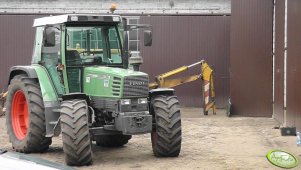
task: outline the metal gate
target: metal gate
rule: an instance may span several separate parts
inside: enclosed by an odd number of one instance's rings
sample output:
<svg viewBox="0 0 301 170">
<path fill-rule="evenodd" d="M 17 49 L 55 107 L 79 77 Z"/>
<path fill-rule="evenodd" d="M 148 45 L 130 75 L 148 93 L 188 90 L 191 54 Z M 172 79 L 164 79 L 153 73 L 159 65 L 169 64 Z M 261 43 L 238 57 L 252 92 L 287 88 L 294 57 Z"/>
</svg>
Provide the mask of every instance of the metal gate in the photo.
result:
<svg viewBox="0 0 301 170">
<path fill-rule="evenodd" d="M 276 0 L 275 3 L 275 59 L 274 76 L 275 74 L 274 83 L 274 118 L 278 121 L 282 123 L 284 120 L 284 36 L 285 14 L 285 1 L 283 0 Z"/>
</svg>

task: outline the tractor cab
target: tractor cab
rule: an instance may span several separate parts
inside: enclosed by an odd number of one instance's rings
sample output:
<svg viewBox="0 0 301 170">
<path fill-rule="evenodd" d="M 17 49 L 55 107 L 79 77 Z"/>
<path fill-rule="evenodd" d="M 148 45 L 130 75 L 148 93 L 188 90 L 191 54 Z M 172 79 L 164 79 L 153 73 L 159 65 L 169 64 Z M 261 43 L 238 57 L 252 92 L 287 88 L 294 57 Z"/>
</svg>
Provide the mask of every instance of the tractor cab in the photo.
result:
<svg viewBox="0 0 301 170">
<path fill-rule="evenodd" d="M 36 42 L 35 51 L 41 50 L 41 55 L 35 55 L 33 59 L 33 63 L 38 63 L 44 65 L 54 83 L 56 89 L 59 95 L 62 95 L 66 93 L 83 92 L 83 67 L 94 67 L 103 66 L 110 67 L 127 68 L 127 57 L 124 53 L 123 44 L 123 36 L 122 17 L 113 15 L 109 16 L 63 15 L 61 16 L 54 16 L 41 18 L 35 20 L 34 25 L 37 29 L 36 37 L 42 37 L 38 40 L 43 42 L 42 43 Z"/>
</svg>

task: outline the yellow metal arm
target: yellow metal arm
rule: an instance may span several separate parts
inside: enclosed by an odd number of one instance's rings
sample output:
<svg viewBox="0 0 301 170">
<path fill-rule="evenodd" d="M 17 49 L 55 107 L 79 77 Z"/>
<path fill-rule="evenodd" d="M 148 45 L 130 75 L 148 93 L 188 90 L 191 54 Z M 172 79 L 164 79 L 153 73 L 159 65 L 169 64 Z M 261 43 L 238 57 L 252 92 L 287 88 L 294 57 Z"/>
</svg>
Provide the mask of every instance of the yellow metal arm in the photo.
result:
<svg viewBox="0 0 301 170">
<path fill-rule="evenodd" d="M 160 82 L 160 86 L 157 82 L 150 83 L 149 86 L 152 89 L 158 88 L 159 86 L 162 87 L 166 87 L 170 88 L 175 87 L 182 84 L 191 82 L 196 80 L 200 78 L 200 75 L 195 75 L 191 76 L 182 78 L 178 78 L 165 80 Z"/>
<path fill-rule="evenodd" d="M 158 76 L 159 79 L 163 79 L 171 76 L 182 72 L 188 70 L 188 66 L 182 66 L 182 67 L 175 69 L 166 73 L 162 74 Z"/>
<path fill-rule="evenodd" d="M 190 68 L 200 64 L 202 64 L 206 61 L 202 60 L 198 62 L 190 65 L 188 66 L 183 66 L 173 70 L 160 75 L 156 77 L 156 82 L 153 82 L 149 84 L 149 87 L 152 89 L 160 87 L 169 87 L 169 88 L 173 87 L 186 83 L 194 81 L 200 78 L 202 76 L 198 75 L 195 75 L 187 77 L 182 78 L 168 79 L 167 78 L 180 73 L 186 71 Z"/>
<path fill-rule="evenodd" d="M 209 65 L 205 62 L 203 62 L 202 67 L 202 79 L 208 81 L 210 81 L 210 79 L 212 75 L 213 70 L 211 69 Z"/>
<path fill-rule="evenodd" d="M 213 69 L 211 69 L 209 65 L 203 60 L 200 61 L 195 63 L 188 66 L 183 66 L 160 75 L 156 77 L 156 82 L 153 82 L 149 84 L 149 88 L 151 89 L 162 88 L 170 88 L 175 87 L 180 85 L 198 80 L 200 78 L 202 78 L 203 82 L 203 90 L 204 104 L 203 106 L 204 110 L 204 114 L 208 114 L 209 109 L 212 108 L 214 115 L 215 113 L 215 95 L 213 83 Z M 199 75 L 194 75 L 186 77 L 177 78 L 171 79 L 167 79 L 170 77 L 188 70 L 190 68 L 195 66 L 197 65 L 201 65 L 201 74 Z M 209 98 L 211 98 L 210 102 Z"/>
<path fill-rule="evenodd" d="M 213 69 L 211 69 L 211 67 L 205 62 L 203 62 L 202 67 L 202 79 L 210 82 L 211 84 L 211 97 L 215 97 L 214 84 L 213 79 L 212 75 L 213 77 Z"/>
</svg>

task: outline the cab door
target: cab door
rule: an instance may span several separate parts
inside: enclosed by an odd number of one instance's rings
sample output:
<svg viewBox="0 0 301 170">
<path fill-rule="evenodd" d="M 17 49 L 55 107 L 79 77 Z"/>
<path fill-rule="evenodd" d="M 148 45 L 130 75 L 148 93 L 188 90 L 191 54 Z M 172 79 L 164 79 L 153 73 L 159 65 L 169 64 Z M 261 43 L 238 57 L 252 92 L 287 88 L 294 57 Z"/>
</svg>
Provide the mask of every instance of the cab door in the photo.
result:
<svg viewBox="0 0 301 170">
<path fill-rule="evenodd" d="M 61 47 L 61 30 L 59 26 L 53 26 L 49 27 L 45 27 L 44 30 L 43 43 L 41 53 L 41 58 L 42 64 L 46 69 L 48 71 L 49 77 L 52 81 L 55 88 L 59 96 L 63 95 L 65 93 L 62 76 L 58 68 L 59 68 L 61 61 L 61 57 L 60 53 Z"/>
</svg>

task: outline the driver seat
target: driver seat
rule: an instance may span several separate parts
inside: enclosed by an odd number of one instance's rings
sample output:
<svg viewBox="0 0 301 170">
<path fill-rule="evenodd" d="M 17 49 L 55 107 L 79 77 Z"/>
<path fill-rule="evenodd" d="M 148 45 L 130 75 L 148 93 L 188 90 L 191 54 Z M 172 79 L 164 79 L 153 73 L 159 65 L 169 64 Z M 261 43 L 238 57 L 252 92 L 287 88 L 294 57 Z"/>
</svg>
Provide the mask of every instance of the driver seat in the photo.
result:
<svg viewBox="0 0 301 170">
<path fill-rule="evenodd" d="M 66 64 L 69 65 L 80 65 L 82 64 L 80 55 L 78 51 L 76 50 L 67 50 L 65 55 L 66 57 Z"/>
</svg>

